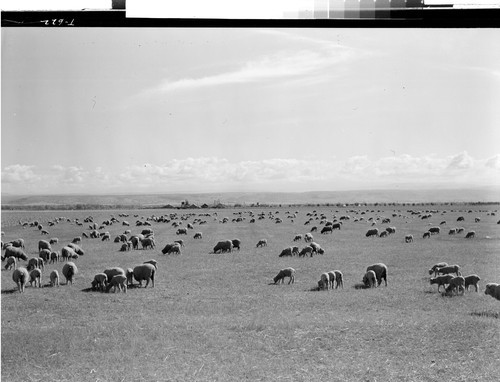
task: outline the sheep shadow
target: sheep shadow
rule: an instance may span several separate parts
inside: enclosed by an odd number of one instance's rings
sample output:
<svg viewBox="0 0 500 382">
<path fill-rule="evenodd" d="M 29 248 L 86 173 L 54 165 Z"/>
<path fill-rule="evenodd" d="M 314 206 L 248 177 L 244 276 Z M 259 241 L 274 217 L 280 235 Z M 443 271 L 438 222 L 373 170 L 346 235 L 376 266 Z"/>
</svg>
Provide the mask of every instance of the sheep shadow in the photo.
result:
<svg viewBox="0 0 500 382">
<path fill-rule="evenodd" d="M 358 283 L 354 285 L 353 288 L 357 290 L 362 289 L 369 289 L 371 288 L 363 283 Z"/>
<path fill-rule="evenodd" d="M 12 294 L 18 292 L 18 289 L 16 288 L 11 288 L 13 289 L 2 290 L 1 293 L 2 295 L 7 294 L 5 295 Z"/>
</svg>

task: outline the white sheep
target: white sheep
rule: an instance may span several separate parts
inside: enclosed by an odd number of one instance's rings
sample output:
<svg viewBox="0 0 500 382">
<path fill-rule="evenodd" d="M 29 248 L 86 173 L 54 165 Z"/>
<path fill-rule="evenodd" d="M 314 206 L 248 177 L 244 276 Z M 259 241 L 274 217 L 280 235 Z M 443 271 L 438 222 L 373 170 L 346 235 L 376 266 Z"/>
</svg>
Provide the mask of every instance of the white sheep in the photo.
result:
<svg viewBox="0 0 500 382">
<path fill-rule="evenodd" d="M 451 279 L 448 286 L 445 290 L 444 294 L 449 295 L 455 290 L 457 295 L 461 290 L 463 295 L 465 292 L 465 280 L 463 276 L 456 276 Z"/>
<path fill-rule="evenodd" d="M 447 275 L 443 275 L 435 277 L 430 279 L 430 283 L 431 285 L 436 284 L 438 284 L 438 293 L 439 291 L 441 286 L 445 286 L 449 284 L 450 280 L 453 279 L 453 276 L 448 274 Z"/>
<path fill-rule="evenodd" d="M 133 286 L 133 269 L 131 268 L 127 268 L 126 271 L 125 276 L 126 274 L 128 286 Z"/>
<path fill-rule="evenodd" d="M 120 275 L 115 275 L 108 284 L 106 288 L 106 293 L 107 291 L 108 293 L 112 286 L 115 293 L 118 286 L 118 290 L 121 291 L 123 290 L 126 294 L 127 290 L 127 284 L 126 286 L 127 277 L 124 275 L 118 274 Z"/>
<path fill-rule="evenodd" d="M 485 294 L 488 295 L 498 300 L 500 300 L 500 284 L 496 283 L 489 283 L 486 285 Z"/>
<path fill-rule="evenodd" d="M 59 288 L 59 274 L 57 270 L 53 270 L 50 274 L 49 276 L 50 282 L 50 286 L 52 286 L 52 287 L 57 285 Z"/>
<path fill-rule="evenodd" d="M 457 277 L 461 275 L 460 270 L 460 266 L 458 265 L 450 265 L 452 266 L 447 266 L 439 268 L 438 270 L 438 274 L 447 274 L 456 273 Z"/>
<path fill-rule="evenodd" d="M 15 269 L 12 276 L 13 280 L 17 285 L 20 293 L 24 292 L 25 288 L 26 285 L 29 279 L 29 274 L 27 269 L 23 267 L 17 267 L 19 268 Z"/>
<path fill-rule="evenodd" d="M 313 249 L 312 247 L 308 245 L 301 250 L 299 254 L 299 257 L 306 257 L 308 254 L 311 258 L 313 255 Z"/>
<path fill-rule="evenodd" d="M 378 285 L 379 286 L 381 285 L 382 279 L 385 281 L 385 286 L 387 286 L 387 276 L 388 270 L 386 265 L 382 263 L 377 263 L 367 267 L 366 272 L 372 270 L 375 272 Z"/>
<path fill-rule="evenodd" d="M 304 241 L 308 243 L 313 241 L 314 239 L 312 234 L 310 233 L 306 233 L 304 236 Z"/>
<path fill-rule="evenodd" d="M 92 286 L 92 290 L 95 290 L 99 288 L 102 292 L 103 291 L 106 289 L 108 277 L 107 276 L 105 273 L 99 273 L 94 276 L 94 279 L 91 284 Z"/>
<path fill-rule="evenodd" d="M 66 285 L 69 283 L 73 284 L 73 279 L 74 275 L 78 273 L 78 270 L 76 266 L 73 262 L 67 262 L 63 267 L 62 272 L 66 279 Z"/>
<path fill-rule="evenodd" d="M 287 268 L 281 269 L 277 275 L 275 276 L 273 280 L 275 284 L 278 283 L 284 283 L 284 278 L 286 277 L 290 277 L 288 285 L 289 284 L 294 283 L 295 278 L 295 274 L 296 272 L 294 268 L 289 267 Z"/>
<path fill-rule="evenodd" d="M 365 273 L 365 274 L 362 281 L 365 286 L 370 288 L 375 287 L 377 286 L 376 275 L 376 273 L 372 270 L 370 270 Z"/>
<path fill-rule="evenodd" d="M 430 270 L 429 268 L 429 275 L 432 275 L 434 272 L 434 276 L 438 276 L 437 275 L 439 268 L 442 268 L 448 266 L 448 263 L 444 262 L 440 262 L 432 266 Z"/>
<path fill-rule="evenodd" d="M 465 288 L 468 292 L 470 286 L 474 286 L 477 293 L 478 293 L 478 282 L 480 281 L 480 277 L 478 275 L 474 274 L 473 275 L 469 275 L 464 277 L 465 281 Z"/>
<path fill-rule="evenodd" d="M 256 246 L 257 247 L 262 247 L 267 246 L 267 239 L 260 239 Z"/>
<path fill-rule="evenodd" d="M 318 285 L 319 289 L 323 289 L 329 290 L 330 278 L 328 273 L 326 272 L 322 274 L 321 274 L 319 282 L 318 280 Z"/>
<path fill-rule="evenodd" d="M 8 257 L 6 261 L 5 268 L 6 270 L 15 269 L 16 269 L 17 265 L 17 261 L 16 258 L 12 257 Z"/>
<path fill-rule="evenodd" d="M 336 290 L 339 286 L 341 286 L 343 290 L 343 276 L 342 272 L 338 270 L 334 270 L 333 272 L 335 273 L 335 286 Z"/>
<path fill-rule="evenodd" d="M 144 261 L 143 265 L 144 264 L 151 264 L 155 267 L 156 271 L 158 268 L 157 264 L 158 262 L 156 260 L 152 259 L 150 260 Z"/>
<path fill-rule="evenodd" d="M 107 275 L 108 280 L 108 284 L 110 282 L 113 276 L 120 274 L 125 275 L 125 271 L 122 268 L 118 267 L 111 267 L 113 268 L 108 268 L 103 271 L 103 273 Z"/>
<path fill-rule="evenodd" d="M 152 287 L 154 288 L 154 277 L 156 272 L 156 268 L 151 264 L 141 264 L 143 265 L 136 266 L 133 270 L 133 272 L 135 280 L 139 282 L 139 287 L 142 287 L 142 281 L 145 280 L 146 282 L 146 287 L 148 286 L 150 279 L 152 283 Z"/>
<path fill-rule="evenodd" d="M 332 289 L 333 290 L 335 286 L 336 276 L 336 275 L 335 271 L 330 271 L 328 272 L 327 272 L 329 276 L 330 285 L 330 289 Z"/>
<path fill-rule="evenodd" d="M 42 274 L 40 270 L 41 269 L 35 269 L 30 272 L 30 276 L 29 281 L 31 286 L 33 285 L 33 281 L 35 283 L 35 287 L 37 286 L 37 282 L 40 289 L 42 286 L 41 284 Z"/>
</svg>

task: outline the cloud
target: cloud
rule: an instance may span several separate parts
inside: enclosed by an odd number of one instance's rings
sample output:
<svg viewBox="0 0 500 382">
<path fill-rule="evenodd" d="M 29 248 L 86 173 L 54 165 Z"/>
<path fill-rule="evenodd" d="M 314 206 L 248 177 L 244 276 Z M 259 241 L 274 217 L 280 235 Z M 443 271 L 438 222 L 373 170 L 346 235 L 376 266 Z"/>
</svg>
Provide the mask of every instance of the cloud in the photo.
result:
<svg viewBox="0 0 500 382">
<path fill-rule="evenodd" d="M 45 168 L 18 164 L 5 167 L 2 173 L 2 191 L 7 192 L 30 193 L 58 193 L 71 192 L 75 193 L 130 192 L 197 192 L 246 190 L 251 191 L 303 191 L 349 189 L 389 188 L 399 184 L 422 189 L 438 186 L 456 187 L 496 185 L 500 185 L 500 154 L 486 159 L 475 159 L 466 152 L 440 158 L 437 154 L 417 157 L 406 154 L 402 155 L 372 159 L 365 155 L 353 156 L 345 160 L 329 159 L 331 160 L 282 158 L 276 158 L 247 161 L 231 162 L 224 158 L 214 157 L 205 157 L 177 159 L 161 164 L 148 163 L 111 171 L 100 167 L 88 170 L 81 167 L 56 165 Z"/>
</svg>

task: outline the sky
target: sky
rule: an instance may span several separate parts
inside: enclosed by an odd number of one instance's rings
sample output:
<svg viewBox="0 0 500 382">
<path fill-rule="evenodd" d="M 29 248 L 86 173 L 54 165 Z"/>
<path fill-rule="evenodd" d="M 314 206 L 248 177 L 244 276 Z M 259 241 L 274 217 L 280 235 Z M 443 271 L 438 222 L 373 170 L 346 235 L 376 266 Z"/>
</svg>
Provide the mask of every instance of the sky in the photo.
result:
<svg viewBox="0 0 500 382">
<path fill-rule="evenodd" d="M 388 189 L 468 188 L 500 185 L 500 29 L 343 29 L 69 28 L 1 28 L 1 149 L 2 193 L 26 194 L 101 193 L 187 193 L 237 191 L 318 191 Z"/>
</svg>

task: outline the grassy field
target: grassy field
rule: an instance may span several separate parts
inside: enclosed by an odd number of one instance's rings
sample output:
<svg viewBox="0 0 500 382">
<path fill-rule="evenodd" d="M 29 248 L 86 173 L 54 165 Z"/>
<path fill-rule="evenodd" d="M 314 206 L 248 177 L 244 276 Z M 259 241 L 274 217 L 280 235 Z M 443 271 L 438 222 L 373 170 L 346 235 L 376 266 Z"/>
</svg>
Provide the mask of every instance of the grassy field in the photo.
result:
<svg viewBox="0 0 500 382">
<path fill-rule="evenodd" d="M 98 223 L 122 213 L 129 213 L 132 233 L 140 233 L 143 227 L 136 227 L 135 222 L 151 216 L 193 214 L 182 221 L 184 226 L 198 217 L 208 222 L 188 231 L 182 256 L 162 256 L 160 248 L 178 238 L 171 223 L 152 223 L 157 247 L 153 250 L 118 251 L 120 244 L 85 238 L 81 244 L 86 253 L 76 261 L 79 271 L 72 286 L 33 288 L 28 286 L 23 294 L 17 293 L 11 271 L 2 270 L 2 335 L 1 339 L 2 381 L 232 381 L 236 380 L 297 381 L 325 380 L 338 381 L 497 381 L 500 371 L 500 302 L 484 294 L 484 285 L 489 282 L 500 282 L 500 218 L 491 214 L 498 206 L 454 206 L 434 205 L 431 218 L 423 220 L 419 214 L 411 214 L 408 207 L 357 207 L 352 210 L 333 207 L 253 208 L 255 214 L 264 213 L 267 218 L 251 223 L 246 209 L 179 211 L 175 210 L 2 212 L 3 242 L 24 237 L 28 256 L 37 256 L 38 239 L 44 238 L 36 228 L 22 228 L 18 221 L 40 221 L 60 242 L 52 247 L 58 250 L 89 228 L 65 221 L 49 228 L 46 223 L 56 217 L 82 220 L 91 214 Z M 88 290 L 94 275 L 111 266 L 131 267 L 154 258 L 159 262 L 155 288 L 130 288 L 127 293 L 101 293 Z M 442 297 L 429 282 L 428 268 L 440 261 L 461 265 L 464 275 L 476 273 L 481 277 L 480 292 L 466 292 L 464 296 Z M 319 229 L 312 234 L 327 253 L 312 258 L 278 257 L 282 249 L 293 244 L 293 237 L 310 231 L 314 225 Z M 373 289 L 356 289 L 368 265 L 381 261 L 389 267 L 388 285 Z M 335 268 L 344 273 L 344 290 L 314 291 L 320 274 Z M 380 230 L 393 225 L 398 231 L 386 238 L 365 238 L 365 232 L 371 227 L 368 218 L 391 217 L 391 224 L 376 223 Z M 328 235 L 321 235 L 321 212 L 331 221 L 334 216 L 351 215 L 340 230 Z M 209 254 L 218 240 L 238 238 L 242 241 L 242 250 L 225 254 Z M 273 285 L 272 279 L 283 267 L 294 267 L 297 271 L 295 284 Z M 424 241 L 421 234 L 443 221 L 442 233 Z M 112 239 L 127 228 L 117 223 L 101 231 L 110 231 Z M 49 271 L 56 269 L 61 273 L 62 263 L 45 266 L 43 284 L 47 285 Z M 449 236 L 448 229 L 460 226 L 466 228 L 463 234 Z M 476 238 L 468 240 L 463 237 L 470 230 L 476 230 Z M 268 247 L 255 248 L 261 238 L 268 239 Z M 415 235 L 414 243 L 404 243 L 406 233 Z M 194 232 L 203 232 L 203 240 L 193 240 Z M 232 222 L 238 212 L 246 219 L 241 222 Z M 284 220 L 278 225 L 269 213 Z M 297 215 L 295 219 L 288 218 L 287 210 Z M 465 222 L 456 222 L 457 216 L 465 216 Z M 228 224 L 218 222 L 224 217 L 230 218 Z M 314 210 L 310 225 L 304 224 Z"/>
</svg>

